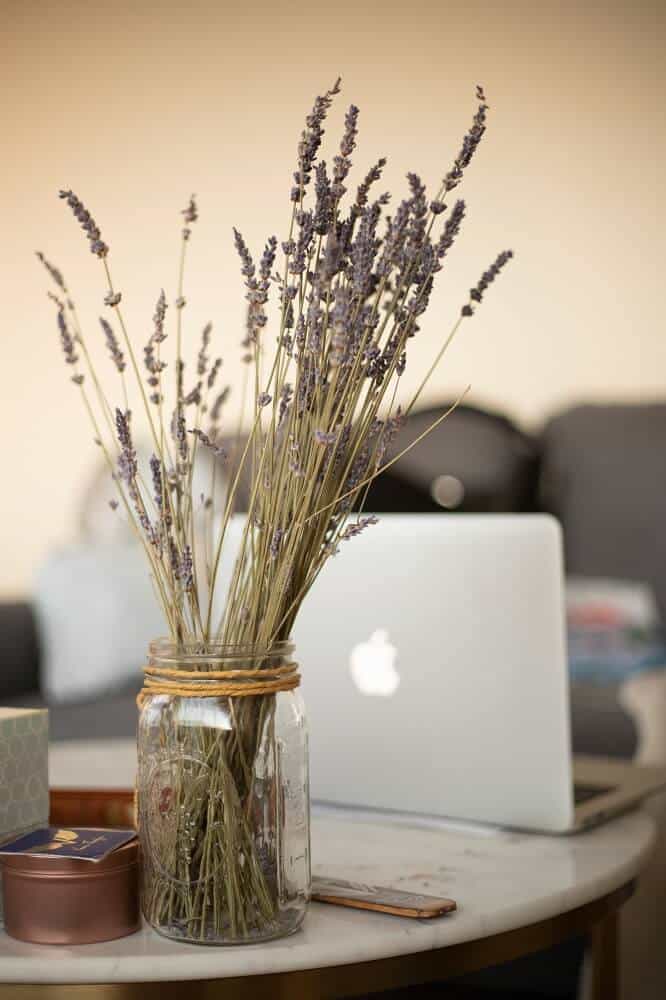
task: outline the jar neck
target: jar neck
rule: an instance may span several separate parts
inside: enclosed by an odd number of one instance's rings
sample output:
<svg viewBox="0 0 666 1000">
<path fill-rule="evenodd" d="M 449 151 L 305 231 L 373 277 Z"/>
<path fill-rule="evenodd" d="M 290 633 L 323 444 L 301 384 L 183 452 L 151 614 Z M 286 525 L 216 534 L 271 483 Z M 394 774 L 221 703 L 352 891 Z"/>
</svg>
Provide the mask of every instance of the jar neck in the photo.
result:
<svg viewBox="0 0 666 1000">
<path fill-rule="evenodd" d="M 268 669 L 293 661 L 294 645 L 291 641 L 281 641 L 268 646 L 251 643 L 229 644 L 213 640 L 206 642 L 199 640 L 190 640 L 178 642 L 168 638 L 156 639 L 149 644 L 148 661 L 151 667 L 192 671 L 201 670 L 245 670 Z"/>
</svg>

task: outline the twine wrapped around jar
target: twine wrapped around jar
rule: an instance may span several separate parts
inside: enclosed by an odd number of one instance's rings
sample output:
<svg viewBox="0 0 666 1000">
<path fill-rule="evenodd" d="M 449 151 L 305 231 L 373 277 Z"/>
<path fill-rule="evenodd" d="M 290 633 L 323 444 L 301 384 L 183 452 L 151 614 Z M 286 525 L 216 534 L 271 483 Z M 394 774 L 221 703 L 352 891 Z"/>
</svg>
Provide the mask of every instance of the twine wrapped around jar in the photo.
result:
<svg viewBox="0 0 666 1000">
<path fill-rule="evenodd" d="M 299 686 L 301 679 L 296 661 L 278 666 L 252 669 L 234 669 L 218 671 L 195 671 L 149 666 L 144 666 L 144 685 L 137 698 L 137 703 L 141 708 L 149 696 L 164 694 L 186 698 L 215 697 L 240 697 L 259 696 L 292 690 Z"/>
</svg>

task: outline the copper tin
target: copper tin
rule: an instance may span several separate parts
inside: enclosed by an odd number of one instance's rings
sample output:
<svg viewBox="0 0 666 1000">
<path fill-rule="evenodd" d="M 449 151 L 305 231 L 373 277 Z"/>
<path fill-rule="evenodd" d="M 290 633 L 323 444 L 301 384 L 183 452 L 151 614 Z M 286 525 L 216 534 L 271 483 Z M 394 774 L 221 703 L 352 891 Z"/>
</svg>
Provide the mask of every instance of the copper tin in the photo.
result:
<svg viewBox="0 0 666 1000">
<path fill-rule="evenodd" d="M 140 926 L 139 891 L 139 841 L 133 840 L 98 862 L 73 859 L 19 855 L 2 857 L 2 883 L 5 929 L 11 937 L 35 943 L 74 945 L 114 939 L 134 933 Z"/>
</svg>

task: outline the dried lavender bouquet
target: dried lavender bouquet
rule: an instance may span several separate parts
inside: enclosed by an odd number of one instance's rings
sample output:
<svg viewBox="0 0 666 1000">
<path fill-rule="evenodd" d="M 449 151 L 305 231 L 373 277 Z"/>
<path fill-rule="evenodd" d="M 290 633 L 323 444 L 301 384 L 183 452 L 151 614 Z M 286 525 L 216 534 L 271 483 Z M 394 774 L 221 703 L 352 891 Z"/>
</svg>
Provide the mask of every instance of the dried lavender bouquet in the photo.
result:
<svg viewBox="0 0 666 1000">
<path fill-rule="evenodd" d="M 220 446 L 229 387 L 218 386 L 222 358 L 211 358 L 212 325 L 204 327 L 193 379 L 187 384 L 183 356 L 185 255 L 199 211 L 193 196 L 185 210 L 175 308 L 175 355 L 168 369 L 163 346 L 167 336 L 167 298 L 162 290 L 156 302 L 152 332 L 139 361 L 125 322 L 121 293 L 112 282 L 108 248 L 92 216 L 72 190 L 59 192 L 84 230 L 92 253 L 100 260 L 107 287 L 104 302 L 116 320 L 100 319 L 101 328 L 119 383 L 121 405 L 112 407 L 91 358 L 77 312 L 61 272 L 39 254 L 57 288 L 53 298 L 63 350 L 118 493 L 110 505 L 123 508 L 144 550 L 171 638 L 183 649 L 195 642 L 203 652 L 213 643 L 266 650 L 289 638 L 299 607 L 327 560 L 345 543 L 376 520 L 351 511 L 360 508 L 372 479 L 388 466 L 387 451 L 463 320 L 470 316 L 513 253 L 502 251 L 472 290 L 412 398 L 398 405 L 409 345 L 465 217 L 464 201 L 450 201 L 485 132 L 488 107 L 482 88 L 477 88 L 478 107 L 458 155 L 431 199 L 417 173 L 408 174 L 408 193 L 390 213 L 388 193 L 374 194 L 386 161 L 380 158 L 348 198 L 351 157 L 356 144 L 359 109 L 351 104 L 346 114 L 341 142 L 330 166 L 320 156 L 326 116 L 341 83 L 337 83 L 314 102 L 298 144 L 287 238 L 270 237 L 257 263 L 238 230 L 233 233 L 246 288 L 247 330 L 242 346 L 253 413 L 248 436 L 230 458 Z M 196 808 L 184 775 L 175 784 L 181 805 L 195 821 L 194 845 L 177 888 L 155 877 L 149 902 L 154 922 L 179 920 L 193 937 L 205 939 L 231 921 L 239 934 L 271 919 L 276 907 L 271 873 L 256 859 L 246 825 L 252 766 L 261 732 L 272 716 L 274 695 L 237 700 L 238 727 L 232 732 L 200 732 L 198 749 L 226 781 L 224 823 L 210 823 L 208 792 L 199 790 Z M 243 476 L 250 478 L 248 512 L 222 619 L 214 620 L 216 584 L 227 531 Z M 193 475 L 203 450 L 214 460 L 203 541 L 196 525 L 200 499 L 194 496 Z M 137 418 L 129 404 L 128 372 L 153 444 L 149 467 L 141 470 L 135 446 Z M 199 889 L 212 837 L 224 863 L 205 875 L 224 904 L 208 909 Z M 228 463 L 220 514 L 215 467 Z M 272 288 L 278 304 L 270 325 L 267 306 Z M 177 853 L 178 828 L 164 853 Z"/>
</svg>

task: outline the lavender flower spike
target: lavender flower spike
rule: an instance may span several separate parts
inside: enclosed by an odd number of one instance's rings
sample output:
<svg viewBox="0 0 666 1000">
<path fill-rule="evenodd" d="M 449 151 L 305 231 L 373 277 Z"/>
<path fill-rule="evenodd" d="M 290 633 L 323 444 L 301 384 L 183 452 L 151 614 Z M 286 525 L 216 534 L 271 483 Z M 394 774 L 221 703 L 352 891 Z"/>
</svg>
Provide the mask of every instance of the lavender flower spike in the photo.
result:
<svg viewBox="0 0 666 1000">
<path fill-rule="evenodd" d="M 198 220 L 198 210 L 196 202 L 196 195 L 192 194 L 186 208 L 180 213 L 183 215 L 185 223 L 191 224 Z"/>
<path fill-rule="evenodd" d="M 442 260 L 453 244 L 460 230 L 465 214 L 465 202 L 459 199 L 455 204 L 448 219 L 445 224 L 443 231 L 437 244 L 435 250 L 438 260 Z"/>
<path fill-rule="evenodd" d="M 46 259 L 43 253 L 36 251 L 36 255 L 47 271 L 56 285 L 60 288 L 63 293 L 67 292 L 65 282 L 61 271 Z"/>
<path fill-rule="evenodd" d="M 179 578 L 186 591 L 193 589 L 193 560 L 191 547 L 187 544 L 184 549 L 182 558 L 179 569 Z"/>
<path fill-rule="evenodd" d="M 115 419 L 117 436 L 120 447 L 120 455 L 118 463 L 120 476 L 128 485 L 135 480 L 138 470 L 136 454 L 133 444 L 130 427 L 131 411 L 122 411 L 116 407 Z"/>
<path fill-rule="evenodd" d="M 276 560 L 279 554 L 280 548 L 284 534 L 284 530 L 278 526 L 274 531 L 269 548 L 269 554 L 272 561 Z"/>
<path fill-rule="evenodd" d="M 352 208 L 352 217 L 355 218 L 360 214 L 360 210 L 366 206 L 368 201 L 368 194 L 371 186 L 381 178 L 383 169 L 387 161 L 383 156 L 368 172 L 357 190 L 356 199 Z"/>
<path fill-rule="evenodd" d="M 184 219 L 185 225 L 182 231 L 183 240 L 188 241 L 191 234 L 191 225 L 198 220 L 198 210 L 195 198 L 197 197 L 193 194 L 190 198 L 188 205 L 181 213 Z"/>
<path fill-rule="evenodd" d="M 379 520 L 376 515 L 369 515 L 366 517 L 362 517 L 357 521 L 348 524 L 340 536 L 341 540 L 345 541 L 357 536 L 363 532 L 368 527 L 377 524 Z"/>
<path fill-rule="evenodd" d="M 99 321 L 105 336 L 107 346 L 112 360 L 118 372 L 121 373 L 124 371 L 126 366 L 123 353 L 120 348 L 118 340 L 111 326 L 106 319 L 100 317 Z"/>
<path fill-rule="evenodd" d="M 206 352 L 209 346 L 212 329 L 212 323 L 208 322 L 204 327 L 202 334 L 202 341 L 200 350 L 197 357 L 197 375 L 204 376 L 207 370 L 209 358 Z"/>
<path fill-rule="evenodd" d="M 158 510 L 162 510 L 163 500 L 163 487 L 162 468 L 160 460 L 154 453 L 150 459 L 150 464 L 153 486 L 153 494 L 155 503 Z"/>
<path fill-rule="evenodd" d="M 74 338 L 68 328 L 63 307 L 62 305 L 58 308 L 57 321 L 61 342 L 66 364 L 74 366 L 78 361 L 78 355 L 76 354 Z"/>
<path fill-rule="evenodd" d="M 228 398 L 230 393 L 230 386 L 225 386 L 216 398 L 210 413 L 210 418 L 212 423 L 215 424 L 219 421 L 221 410 Z"/>
<path fill-rule="evenodd" d="M 203 446 L 211 450 L 215 457 L 226 459 L 228 455 L 227 451 L 223 448 L 215 443 L 205 432 L 198 428 L 187 432 L 197 438 Z"/>
<path fill-rule="evenodd" d="M 305 187 L 309 184 L 312 170 L 323 138 L 323 124 L 332 102 L 333 97 L 339 93 L 341 80 L 339 77 L 324 96 L 318 96 L 315 100 L 311 113 L 306 117 L 306 127 L 303 131 L 298 146 L 298 168 L 294 175 L 295 184 L 292 188 L 290 197 L 293 203 L 300 201 Z"/>
<path fill-rule="evenodd" d="M 495 279 L 503 268 L 514 255 L 512 250 L 508 250 L 500 252 L 496 259 L 484 273 L 475 287 L 470 290 L 470 299 L 477 303 L 481 303 L 484 293 L 488 287 Z M 469 302 L 461 309 L 461 316 L 466 317 L 473 315 L 474 309 Z"/>
<path fill-rule="evenodd" d="M 165 317 L 167 306 L 166 297 L 163 289 L 162 289 L 157 301 L 153 318 L 154 330 L 152 338 L 157 344 L 167 339 L 164 330 Z"/>
<path fill-rule="evenodd" d="M 315 429 L 313 432 L 313 437 L 317 444 L 328 446 L 334 444 L 337 438 L 337 434 L 335 431 L 329 432 L 319 429 Z"/>
<path fill-rule="evenodd" d="M 215 360 L 209 372 L 207 379 L 207 388 L 208 390 L 212 389 L 216 381 L 218 374 L 223 362 L 221 357 L 215 358 Z"/>
<path fill-rule="evenodd" d="M 100 258 L 104 258 L 108 253 L 109 248 L 101 239 L 101 235 L 100 231 L 91 215 L 77 196 L 70 190 L 62 190 L 58 193 L 60 198 L 66 200 L 72 211 L 75 217 L 80 223 L 89 241 L 91 252 Z"/>
<path fill-rule="evenodd" d="M 451 169 L 444 179 L 443 184 L 444 191 L 448 193 L 456 187 L 462 179 L 464 169 L 468 166 L 485 132 L 488 107 L 482 87 L 476 86 L 476 97 L 480 102 L 471 127 L 463 140 L 462 148 Z"/>
</svg>

